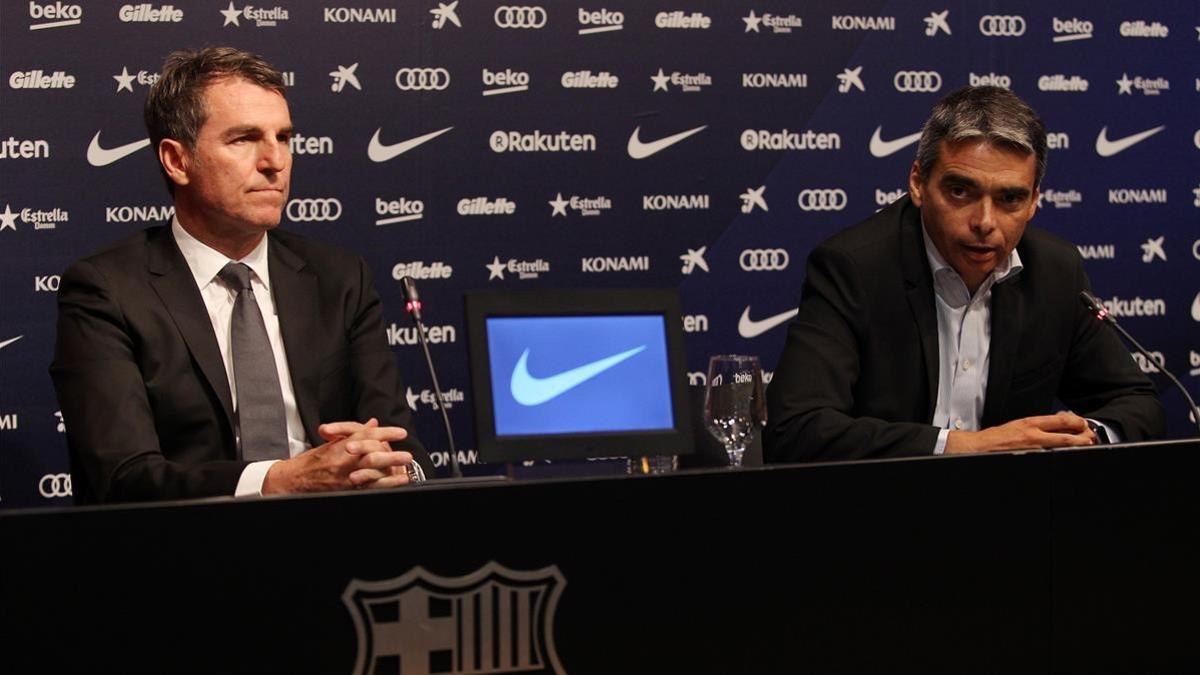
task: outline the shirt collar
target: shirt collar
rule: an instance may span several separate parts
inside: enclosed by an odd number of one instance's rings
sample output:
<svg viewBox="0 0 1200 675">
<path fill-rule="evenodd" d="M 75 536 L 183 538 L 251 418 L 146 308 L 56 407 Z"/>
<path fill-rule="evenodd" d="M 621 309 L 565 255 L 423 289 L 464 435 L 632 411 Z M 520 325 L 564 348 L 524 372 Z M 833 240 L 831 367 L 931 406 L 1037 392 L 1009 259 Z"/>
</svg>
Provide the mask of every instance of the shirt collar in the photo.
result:
<svg viewBox="0 0 1200 675">
<path fill-rule="evenodd" d="M 270 283 L 267 250 L 267 237 L 263 236 L 258 245 L 246 256 L 240 260 L 233 261 L 223 254 L 201 242 L 183 228 L 176 215 L 172 220 L 172 232 L 178 246 L 193 275 L 198 287 L 202 290 L 210 283 L 214 281 L 221 269 L 230 262 L 241 262 L 250 267 L 254 275 L 262 284 L 266 290 L 270 291 Z"/>
<path fill-rule="evenodd" d="M 943 299 L 953 306 L 960 306 L 970 300 L 970 295 L 959 275 L 945 260 L 930 237 L 922 217 L 921 228 L 927 258 L 934 280 L 935 290 Z M 1015 247 L 1010 255 L 998 264 L 980 286 L 979 292 L 986 292 L 995 284 L 1015 276 L 1024 268 L 1018 251 Z M 951 292 L 950 285 L 961 288 L 960 292 Z M 955 297 L 960 295 L 959 301 L 954 301 Z"/>
</svg>

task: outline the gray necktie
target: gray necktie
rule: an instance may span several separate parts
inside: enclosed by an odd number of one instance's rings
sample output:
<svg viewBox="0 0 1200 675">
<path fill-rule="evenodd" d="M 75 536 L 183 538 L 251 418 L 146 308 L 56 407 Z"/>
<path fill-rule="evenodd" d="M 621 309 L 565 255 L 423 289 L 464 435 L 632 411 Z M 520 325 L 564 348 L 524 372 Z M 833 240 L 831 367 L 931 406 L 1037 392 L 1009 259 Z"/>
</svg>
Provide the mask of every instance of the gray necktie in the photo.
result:
<svg viewBox="0 0 1200 675">
<path fill-rule="evenodd" d="M 260 309 L 251 286 L 251 269 L 244 264 L 230 262 L 218 274 L 218 278 L 238 293 L 232 313 L 232 342 L 233 367 L 237 396 L 236 423 L 239 429 L 239 450 L 242 459 L 249 461 L 273 459 L 286 459 L 289 455 L 284 404 L 274 357 Z"/>
</svg>

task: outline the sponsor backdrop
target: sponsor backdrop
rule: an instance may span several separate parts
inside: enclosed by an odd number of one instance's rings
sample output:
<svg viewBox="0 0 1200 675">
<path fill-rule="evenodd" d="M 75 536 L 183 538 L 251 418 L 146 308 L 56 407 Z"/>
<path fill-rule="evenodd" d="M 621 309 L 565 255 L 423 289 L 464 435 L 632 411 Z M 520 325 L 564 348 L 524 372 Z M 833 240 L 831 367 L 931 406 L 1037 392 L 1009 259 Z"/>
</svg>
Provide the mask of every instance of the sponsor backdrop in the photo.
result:
<svg viewBox="0 0 1200 675">
<path fill-rule="evenodd" d="M 1038 108 L 1048 125 L 1052 150 L 1037 224 L 1078 244 L 1100 298 L 1197 394 L 1200 370 L 1200 12 L 1194 4 L 1163 0 L 1116 6 L 1084 2 L 715 2 L 548 2 L 520 5 L 470 0 L 203 2 L 32 2 L 0 3 L 0 507 L 68 504 L 71 490 L 61 417 L 49 376 L 59 275 L 69 262 L 101 245 L 170 218 L 172 211 L 141 123 L 141 104 L 166 52 L 178 47 L 228 43 L 260 52 L 287 73 L 296 134 L 293 192 L 281 226 L 360 252 L 372 266 L 387 307 L 387 333 L 407 380 L 421 435 L 441 465 L 447 448 L 413 329 L 402 307 L 397 279 L 406 273 L 421 283 L 432 351 L 448 396 L 462 461 L 477 472 L 472 428 L 461 293 L 475 288 L 679 287 L 683 299 L 690 379 L 699 386 L 710 353 L 753 353 L 772 370 L 800 292 L 805 257 L 817 242 L 902 195 L 920 124 L 937 97 L 963 84 L 984 83 L 1011 87 Z M 1180 395 L 1164 389 L 1172 436 L 1186 435 L 1189 424 Z"/>
</svg>

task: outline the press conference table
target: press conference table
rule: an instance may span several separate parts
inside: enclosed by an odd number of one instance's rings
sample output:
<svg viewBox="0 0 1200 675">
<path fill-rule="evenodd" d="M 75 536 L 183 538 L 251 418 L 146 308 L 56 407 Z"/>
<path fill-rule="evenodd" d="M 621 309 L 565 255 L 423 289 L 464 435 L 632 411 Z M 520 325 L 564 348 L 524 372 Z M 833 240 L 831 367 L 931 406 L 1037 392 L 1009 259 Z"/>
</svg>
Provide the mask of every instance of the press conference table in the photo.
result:
<svg viewBox="0 0 1200 675">
<path fill-rule="evenodd" d="M 387 492 L 250 500 L 219 500 L 1 513 L 0 672 L 295 673 L 558 672 L 580 673 L 971 672 L 1143 672 L 1195 670 L 1196 608 L 1200 606 L 1200 501 L 1196 489 L 1200 440 L 1079 450 L 685 472 L 663 476 L 541 480 L 480 485 L 436 485 Z"/>
</svg>

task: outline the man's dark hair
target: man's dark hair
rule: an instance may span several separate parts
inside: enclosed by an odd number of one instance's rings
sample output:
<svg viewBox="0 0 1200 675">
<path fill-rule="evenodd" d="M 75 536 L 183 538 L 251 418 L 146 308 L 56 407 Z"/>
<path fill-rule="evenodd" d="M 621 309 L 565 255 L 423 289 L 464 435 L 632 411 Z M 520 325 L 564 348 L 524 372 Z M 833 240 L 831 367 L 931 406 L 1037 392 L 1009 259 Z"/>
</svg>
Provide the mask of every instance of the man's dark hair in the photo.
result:
<svg viewBox="0 0 1200 675">
<path fill-rule="evenodd" d="M 982 138 L 997 146 L 1004 147 L 1026 155 L 1034 155 L 1036 164 L 1035 187 L 1039 186 L 1046 170 L 1047 156 L 1046 128 L 1035 111 L 1015 94 L 1005 88 L 990 86 L 971 87 L 967 86 L 949 93 L 936 104 L 922 130 L 916 158 L 922 180 L 927 180 L 937 159 L 940 145 L 944 141 L 952 142 L 969 139 Z"/>
<path fill-rule="evenodd" d="M 181 142 L 189 151 L 194 149 L 199 132 L 207 118 L 207 110 L 204 97 L 205 89 L 216 80 L 228 77 L 239 77 L 280 94 L 285 95 L 285 84 L 282 74 L 258 55 L 231 47 L 207 47 L 200 50 L 181 50 L 170 53 L 166 58 L 159 78 L 151 87 L 144 106 L 144 119 L 154 152 L 165 137 Z M 164 172 L 169 190 L 173 195 L 175 185 Z"/>
</svg>

